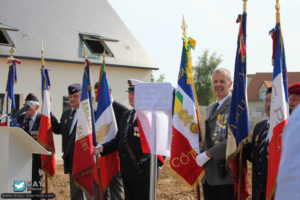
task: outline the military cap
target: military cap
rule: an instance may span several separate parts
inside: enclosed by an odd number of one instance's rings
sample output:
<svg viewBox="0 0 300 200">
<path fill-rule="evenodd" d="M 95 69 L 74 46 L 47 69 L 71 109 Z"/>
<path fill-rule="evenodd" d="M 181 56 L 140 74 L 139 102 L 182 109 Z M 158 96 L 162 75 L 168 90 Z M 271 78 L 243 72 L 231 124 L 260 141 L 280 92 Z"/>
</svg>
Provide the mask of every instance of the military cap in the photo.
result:
<svg viewBox="0 0 300 200">
<path fill-rule="evenodd" d="M 32 93 L 30 93 L 26 96 L 25 101 L 39 101 L 39 99 Z"/>
<path fill-rule="evenodd" d="M 81 91 L 81 84 L 75 83 L 76 84 L 72 84 L 68 86 L 68 91 L 69 95 L 75 94 L 76 93 L 80 91 Z"/>
<path fill-rule="evenodd" d="M 135 79 L 128 79 L 128 88 L 127 92 L 134 91 L 134 88 L 137 83 L 141 83 L 143 82 Z"/>
<path fill-rule="evenodd" d="M 291 94 L 295 94 L 300 95 L 300 82 L 297 82 L 290 84 L 288 88 L 288 93 Z"/>
</svg>

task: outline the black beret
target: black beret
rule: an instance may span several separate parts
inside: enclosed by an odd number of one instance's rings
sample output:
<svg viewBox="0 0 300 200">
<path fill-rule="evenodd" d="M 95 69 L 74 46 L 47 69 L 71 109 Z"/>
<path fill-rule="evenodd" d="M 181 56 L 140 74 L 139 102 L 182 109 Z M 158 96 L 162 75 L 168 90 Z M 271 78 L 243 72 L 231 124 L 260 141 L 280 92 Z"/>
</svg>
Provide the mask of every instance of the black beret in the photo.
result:
<svg viewBox="0 0 300 200">
<path fill-rule="evenodd" d="M 39 101 L 39 99 L 32 93 L 30 93 L 26 96 L 25 101 Z"/>
<path fill-rule="evenodd" d="M 81 91 L 81 84 L 75 83 L 76 84 L 72 84 L 68 86 L 68 91 L 69 95 L 75 94 L 76 93 L 80 91 Z"/>
<path fill-rule="evenodd" d="M 288 88 L 288 93 L 291 94 L 295 94 L 300 95 L 300 82 L 297 82 L 290 84 Z"/>
</svg>

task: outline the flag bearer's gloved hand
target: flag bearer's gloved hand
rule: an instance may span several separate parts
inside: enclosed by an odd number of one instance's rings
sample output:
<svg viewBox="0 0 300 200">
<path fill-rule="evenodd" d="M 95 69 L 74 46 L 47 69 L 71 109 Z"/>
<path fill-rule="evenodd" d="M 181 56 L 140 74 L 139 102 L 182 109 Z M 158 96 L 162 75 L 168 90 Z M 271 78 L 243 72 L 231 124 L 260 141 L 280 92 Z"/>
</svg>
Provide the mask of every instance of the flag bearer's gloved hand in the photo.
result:
<svg viewBox="0 0 300 200">
<path fill-rule="evenodd" d="M 95 148 L 94 146 L 94 153 L 95 155 L 99 154 L 103 152 L 103 145 L 102 144 L 98 144 Z"/>
<path fill-rule="evenodd" d="M 206 152 L 202 152 L 204 153 L 200 153 L 196 158 L 196 163 L 201 167 L 203 167 L 206 162 L 211 158 L 209 157 L 208 156 Z"/>
</svg>

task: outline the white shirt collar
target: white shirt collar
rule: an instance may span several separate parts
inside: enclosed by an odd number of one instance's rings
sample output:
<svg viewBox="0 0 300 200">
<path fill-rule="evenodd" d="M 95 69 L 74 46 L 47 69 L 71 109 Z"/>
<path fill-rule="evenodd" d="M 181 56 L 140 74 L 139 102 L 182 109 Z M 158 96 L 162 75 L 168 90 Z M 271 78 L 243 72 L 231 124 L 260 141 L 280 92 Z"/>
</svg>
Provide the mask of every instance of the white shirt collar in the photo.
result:
<svg viewBox="0 0 300 200">
<path fill-rule="evenodd" d="M 227 99 L 230 95 L 230 92 L 228 95 L 221 100 L 219 102 L 217 99 L 216 103 L 219 103 L 218 108 L 217 108 L 218 110 Z"/>
</svg>

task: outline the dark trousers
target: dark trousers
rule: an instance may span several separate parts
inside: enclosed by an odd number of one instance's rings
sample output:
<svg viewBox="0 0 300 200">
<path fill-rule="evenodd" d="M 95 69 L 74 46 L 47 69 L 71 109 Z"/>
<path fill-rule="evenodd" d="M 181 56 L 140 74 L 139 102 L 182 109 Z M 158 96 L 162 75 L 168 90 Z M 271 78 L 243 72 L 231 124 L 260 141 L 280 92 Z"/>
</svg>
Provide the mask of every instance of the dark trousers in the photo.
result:
<svg viewBox="0 0 300 200">
<path fill-rule="evenodd" d="M 148 200 L 149 198 L 150 184 L 150 180 L 137 181 L 133 180 L 129 180 L 123 179 L 123 182 L 125 194 L 125 200 Z"/>
<path fill-rule="evenodd" d="M 42 185 L 43 177 L 44 176 L 40 175 L 41 165 L 41 155 L 39 154 L 33 154 L 32 157 L 32 178 L 31 182 L 32 186 L 31 185 L 32 189 L 31 193 L 35 195 L 37 195 L 41 194 L 43 189 Z M 30 199 L 35 200 L 39 200 L 42 198 L 37 197 L 33 197 Z"/>
<path fill-rule="evenodd" d="M 72 178 L 72 174 L 70 172 L 69 176 L 70 182 L 70 196 L 71 198 L 69 199 L 74 200 L 84 200 L 83 193 L 83 192 L 75 183 Z"/>
<path fill-rule="evenodd" d="M 104 192 L 104 200 L 122 200 L 123 198 L 123 183 L 122 179 L 121 174 L 119 171 L 112 179 L 108 185 L 105 191 Z"/>
<path fill-rule="evenodd" d="M 214 185 L 214 186 L 207 184 L 207 182 L 206 181 L 203 185 L 204 197 L 205 200 L 234 200 L 234 186 L 233 184 L 223 185 Z"/>
</svg>

